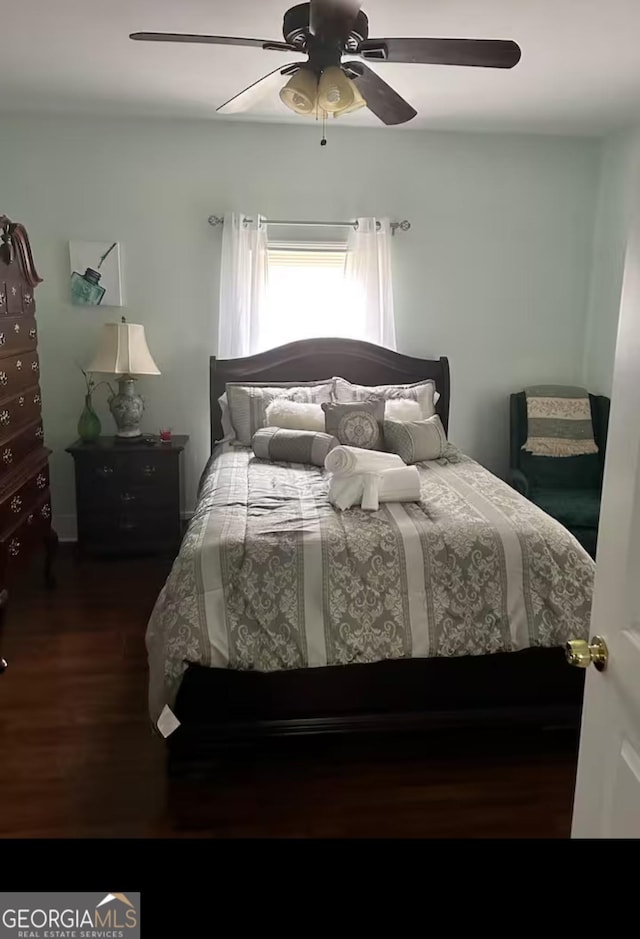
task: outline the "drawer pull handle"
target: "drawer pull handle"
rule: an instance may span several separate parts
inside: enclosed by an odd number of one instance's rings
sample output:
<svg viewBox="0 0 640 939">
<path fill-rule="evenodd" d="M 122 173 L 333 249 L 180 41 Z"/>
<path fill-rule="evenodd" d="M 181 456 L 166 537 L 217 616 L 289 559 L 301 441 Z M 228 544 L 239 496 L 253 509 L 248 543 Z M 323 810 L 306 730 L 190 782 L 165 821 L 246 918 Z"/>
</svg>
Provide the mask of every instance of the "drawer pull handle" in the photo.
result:
<svg viewBox="0 0 640 939">
<path fill-rule="evenodd" d="M 42 427 L 38 427 L 35 432 L 35 435 L 36 439 L 40 440 L 44 438 L 44 432 Z"/>
<path fill-rule="evenodd" d="M 16 296 L 17 294 L 17 288 L 16 286 L 12 286 L 11 289 L 12 296 Z"/>
<path fill-rule="evenodd" d="M 28 305 L 32 303 L 33 301 L 33 297 L 29 294 L 25 294 L 24 299 L 25 303 Z"/>
<path fill-rule="evenodd" d="M 156 474 L 156 467 L 153 465 L 147 465 L 143 468 L 143 472 L 146 477 L 150 477 Z"/>
<path fill-rule="evenodd" d="M 42 507 L 41 512 L 42 518 L 49 519 L 51 515 L 51 510 L 50 505 L 46 504 Z"/>
<path fill-rule="evenodd" d="M 8 550 L 11 557 L 16 557 L 19 555 L 21 544 L 17 539 L 12 539 L 12 541 L 10 542 Z"/>
<path fill-rule="evenodd" d="M 35 340 L 36 336 L 36 328 L 31 328 L 29 331 L 29 337 L 31 340 Z"/>
<path fill-rule="evenodd" d="M 17 334 L 21 333 L 20 332 L 20 325 L 19 323 L 15 323 L 14 326 L 14 332 Z"/>
<path fill-rule="evenodd" d="M 19 372 L 22 368 L 22 361 L 18 359 L 16 362 L 16 368 Z"/>
<path fill-rule="evenodd" d="M 6 464 L 11 464 L 13 460 L 13 454 L 11 448 L 5 448 L 2 455 L 3 462 Z"/>
<path fill-rule="evenodd" d="M 5 301 L 5 295 L 2 293 L 0 293 L 0 307 L 2 307 L 4 305 Z"/>
<path fill-rule="evenodd" d="M 27 525 L 32 525 L 35 517 L 34 514 L 30 514 L 27 518 Z"/>
<path fill-rule="evenodd" d="M 20 496 L 15 496 L 11 501 L 10 505 L 11 511 L 15 514 L 19 514 L 21 510 L 22 506 L 22 500 Z"/>
<path fill-rule="evenodd" d="M 121 493 L 121 501 L 125 504 L 130 504 L 136 501 L 136 496 L 129 493 Z"/>
<path fill-rule="evenodd" d="M 105 465 L 95 471 L 104 478 L 113 475 L 114 471 L 113 467 Z"/>
<path fill-rule="evenodd" d="M 41 403 L 41 398 L 40 394 L 35 394 L 33 400 L 33 404 L 37 406 Z"/>
<path fill-rule="evenodd" d="M 41 490 L 46 488 L 46 478 L 45 474 L 41 473 L 36 477 L 36 482 L 37 488 Z"/>
<path fill-rule="evenodd" d="M 1 346 L 5 345 L 6 341 L 6 338 L 4 332 L 0 333 L 0 346 Z"/>
<path fill-rule="evenodd" d="M 0 385 L 6 386 L 5 385 L 7 384 L 8 380 L 6 372 L 0 372 Z"/>
<path fill-rule="evenodd" d="M 24 406 L 25 401 L 25 397 L 21 395 L 18 400 L 18 403 L 20 407 Z"/>
<path fill-rule="evenodd" d="M 0 414 L 0 422 L 5 426 L 10 425 L 10 412 L 4 409 Z"/>
<path fill-rule="evenodd" d="M 37 372 L 39 368 L 39 365 L 37 361 L 33 361 L 31 367 L 32 371 Z"/>
</svg>

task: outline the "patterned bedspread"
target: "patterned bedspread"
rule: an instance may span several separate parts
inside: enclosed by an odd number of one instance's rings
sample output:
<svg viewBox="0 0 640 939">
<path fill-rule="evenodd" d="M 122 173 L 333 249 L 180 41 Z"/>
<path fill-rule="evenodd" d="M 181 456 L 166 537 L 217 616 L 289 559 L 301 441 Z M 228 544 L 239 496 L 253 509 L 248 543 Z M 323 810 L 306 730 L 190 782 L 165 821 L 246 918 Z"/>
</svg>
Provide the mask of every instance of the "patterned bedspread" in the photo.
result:
<svg viewBox="0 0 640 939">
<path fill-rule="evenodd" d="M 150 711 L 155 721 L 166 703 L 172 705 L 188 663 L 224 668 L 266 671 L 371 662 L 412 657 L 481 655 L 541 646 L 558 646 L 570 638 L 588 636 L 594 569 L 592 560 L 567 530 L 467 456 L 450 446 L 444 459 L 420 465 L 421 503 L 386 505 L 373 515 L 357 509 L 339 513 L 327 502 L 328 480 L 323 470 L 311 466 L 259 462 L 247 448 L 221 448 L 203 476 L 198 507 L 167 582 L 156 603 L 147 631 L 150 672 Z"/>
</svg>

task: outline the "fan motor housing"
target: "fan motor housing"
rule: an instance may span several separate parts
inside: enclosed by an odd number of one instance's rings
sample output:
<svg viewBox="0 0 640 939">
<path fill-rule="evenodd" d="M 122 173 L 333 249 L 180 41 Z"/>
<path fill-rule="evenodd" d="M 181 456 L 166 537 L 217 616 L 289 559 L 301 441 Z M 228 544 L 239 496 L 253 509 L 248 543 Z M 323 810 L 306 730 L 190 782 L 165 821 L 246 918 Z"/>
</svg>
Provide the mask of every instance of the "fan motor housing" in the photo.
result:
<svg viewBox="0 0 640 939">
<path fill-rule="evenodd" d="M 306 50 L 313 38 L 310 32 L 310 21 L 311 7 L 310 3 L 301 3 L 288 10 L 284 17 L 283 34 L 286 42 L 298 47 L 302 50 Z M 368 38 L 369 32 L 368 16 L 360 10 L 349 35 L 344 44 L 344 52 L 355 52 L 364 41 Z"/>
</svg>

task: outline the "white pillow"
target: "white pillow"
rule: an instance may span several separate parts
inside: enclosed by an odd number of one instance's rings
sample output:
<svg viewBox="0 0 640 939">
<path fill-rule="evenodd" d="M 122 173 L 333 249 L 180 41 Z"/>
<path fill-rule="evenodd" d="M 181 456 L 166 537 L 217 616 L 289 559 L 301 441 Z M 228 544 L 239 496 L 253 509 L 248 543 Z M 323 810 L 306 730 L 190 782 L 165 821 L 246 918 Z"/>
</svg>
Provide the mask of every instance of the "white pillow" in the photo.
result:
<svg viewBox="0 0 640 939">
<path fill-rule="evenodd" d="M 393 399 L 385 401 L 385 419 L 407 422 L 419 421 L 423 419 L 422 408 L 420 402 L 409 399 Z"/>
<path fill-rule="evenodd" d="M 275 399 L 266 409 L 266 421 L 268 427 L 277 427 L 283 429 L 318 432 L 322 434 L 325 430 L 325 417 L 321 404 L 304 403 L 280 399 Z"/>
</svg>

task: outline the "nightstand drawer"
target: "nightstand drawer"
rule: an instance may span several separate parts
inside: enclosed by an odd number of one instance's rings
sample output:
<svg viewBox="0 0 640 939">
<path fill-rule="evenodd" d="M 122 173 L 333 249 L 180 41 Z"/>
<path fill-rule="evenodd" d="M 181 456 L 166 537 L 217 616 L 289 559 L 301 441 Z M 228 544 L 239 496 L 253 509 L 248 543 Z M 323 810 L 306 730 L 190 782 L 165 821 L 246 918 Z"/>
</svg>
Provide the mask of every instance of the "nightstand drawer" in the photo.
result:
<svg viewBox="0 0 640 939">
<path fill-rule="evenodd" d="M 95 511 L 89 515 L 80 512 L 78 519 L 78 533 L 82 543 L 90 550 L 107 552 L 116 551 L 124 553 L 137 551 L 143 548 L 147 550 L 171 548 L 177 551 L 181 538 L 181 524 L 179 511 L 144 511 L 130 508 L 106 512 Z"/>
</svg>

